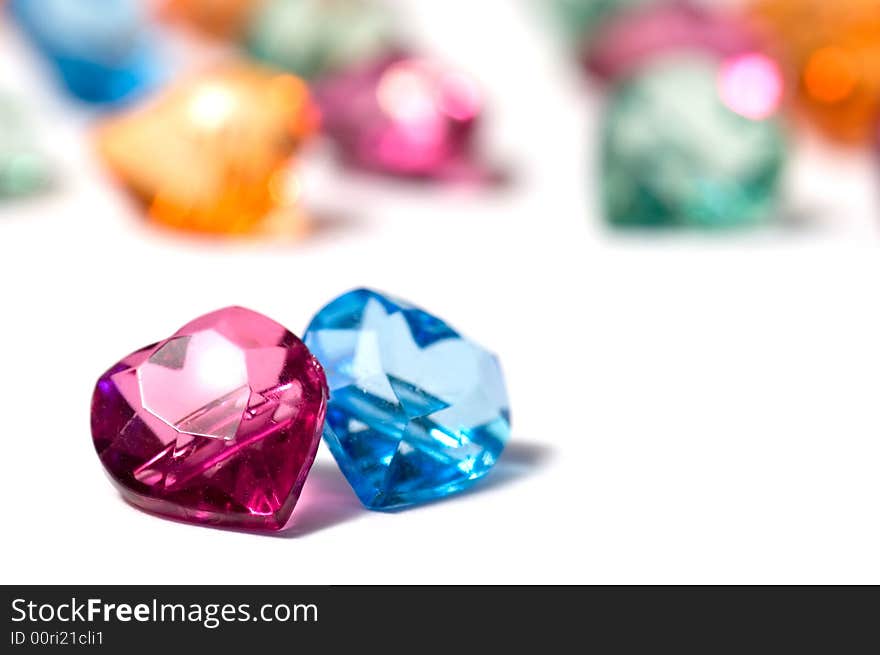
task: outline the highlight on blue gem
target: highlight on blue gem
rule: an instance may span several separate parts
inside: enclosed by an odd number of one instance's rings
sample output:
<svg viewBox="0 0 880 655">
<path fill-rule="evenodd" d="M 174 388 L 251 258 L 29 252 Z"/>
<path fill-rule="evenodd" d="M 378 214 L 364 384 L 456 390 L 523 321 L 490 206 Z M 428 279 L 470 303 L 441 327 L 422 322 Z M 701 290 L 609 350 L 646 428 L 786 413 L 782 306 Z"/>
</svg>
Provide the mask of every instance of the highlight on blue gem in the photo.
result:
<svg viewBox="0 0 880 655">
<path fill-rule="evenodd" d="M 389 510 L 438 499 L 467 488 L 491 470 L 510 435 L 509 405 L 503 375 L 496 356 L 464 337 L 440 319 L 408 303 L 368 289 L 356 289 L 336 298 L 314 316 L 303 339 L 325 369 L 330 391 L 324 439 L 361 502 L 370 509 Z"/>
<path fill-rule="evenodd" d="M 145 3 L 135 0 L 10 0 L 8 8 L 16 22 L 56 70 L 67 89 L 82 101 L 99 104 L 111 104 L 128 100 L 153 86 L 159 74 L 158 62 L 152 43 Z"/>
</svg>

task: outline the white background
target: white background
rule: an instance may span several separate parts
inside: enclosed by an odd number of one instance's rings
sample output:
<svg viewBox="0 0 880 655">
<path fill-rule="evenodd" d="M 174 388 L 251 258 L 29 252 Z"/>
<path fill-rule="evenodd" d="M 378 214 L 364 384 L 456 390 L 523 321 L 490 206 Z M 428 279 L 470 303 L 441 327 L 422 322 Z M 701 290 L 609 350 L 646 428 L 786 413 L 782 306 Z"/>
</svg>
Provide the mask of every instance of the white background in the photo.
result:
<svg viewBox="0 0 880 655">
<path fill-rule="evenodd" d="M 298 243 L 202 242 L 151 228 L 96 162 L 88 136 L 92 117 L 60 96 L 9 26 L 0 27 L 0 87 L 20 94 L 59 170 L 60 189 L 41 198 L 0 205 L 0 455 L 3 513 L 0 579 L 8 583 L 880 583 L 878 440 L 880 171 L 868 154 L 834 153 L 812 138 L 801 138 L 789 172 L 785 213 L 807 219 L 803 226 L 718 235 L 671 235 L 650 240 L 604 230 L 596 204 L 596 131 L 602 95 L 579 81 L 540 12 L 523 0 L 412 1 L 405 3 L 415 41 L 480 77 L 487 92 L 486 152 L 512 168 L 514 182 L 504 190 L 468 191 L 424 188 L 342 173 L 320 145 L 303 162 L 304 198 L 326 226 Z M 202 312 L 236 303 L 260 310 L 300 333 L 315 309 L 340 292 L 362 284 L 383 289 L 419 303 L 499 353 L 508 376 L 514 424 L 510 449 L 487 480 L 465 496 L 393 515 L 362 510 L 323 445 L 287 536 L 275 537 L 196 527 L 150 517 L 124 504 L 104 476 L 89 434 L 89 400 L 96 377 L 122 355 L 167 335 Z"/>
</svg>

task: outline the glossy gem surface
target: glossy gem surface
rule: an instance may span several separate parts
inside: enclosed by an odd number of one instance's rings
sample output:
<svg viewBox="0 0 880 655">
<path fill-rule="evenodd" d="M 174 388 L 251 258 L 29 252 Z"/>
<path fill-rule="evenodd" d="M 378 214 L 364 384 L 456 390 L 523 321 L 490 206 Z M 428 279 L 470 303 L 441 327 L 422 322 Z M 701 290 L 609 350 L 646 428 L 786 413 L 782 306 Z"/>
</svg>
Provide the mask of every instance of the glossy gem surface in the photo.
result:
<svg viewBox="0 0 880 655">
<path fill-rule="evenodd" d="M 766 34 L 768 46 L 781 62 L 786 73 L 796 106 L 816 125 L 828 135 L 840 141 L 858 144 L 872 141 L 874 127 L 880 119 L 880 0 L 753 0 L 751 12 L 757 27 Z"/>
<path fill-rule="evenodd" d="M 358 289 L 333 300 L 314 317 L 303 339 L 326 368 L 330 394 L 324 437 L 350 484 L 367 508 L 392 509 L 446 496 L 465 488 L 487 473 L 496 461 L 509 437 L 509 409 L 503 376 L 496 356 L 465 338 L 441 320 L 409 304 L 366 289 Z"/>
<path fill-rule="evenodd" d="M 268 0 L 255 13 L 251 21 L 247 36 L 248 49 L 252 55 L 270 64 L 309 79 L 317 78 L 335 71 L 339 71 L 377 57 L 390 48 L 395 39 L 396 26 L 393 15 L 379 0 Z"/>
<path fill-rule="evenodd" d="M 11 0 L 8 5 L 13 16 L 45 57 L 52 63 L 64 84 L 72 94 L 84 101 L 95 103 L 114 103 L 126 99 L 150 87 L 158 78 L 159 66 L 148 25 L 145 6 L 137 0 Z"/>
<path fill-rule="evenodd" d="M 752 86 L 748 91 L 761 94 L 759 98 L 742 98 L 742 104 L 735 103 L 738 84 L 730 80 L 731 68 L 710 58 L 688 56 L 664 58 L 641 70 L 616 91 L 607 108 L 603 130 L 603 173 L 602 188 L 607 219 L 615 225 L 725 227 L 747 225 L 769 218 L 776 206 L 779 180 L 786 151 L 778 123 L 771 117 L 749 118 L 748 113 L 766 108 L 773 90 L 765 85 Z M 755 62 L 746 61 L 750 77 Z"/>
<path fill-rule="evenodd" d="M 317 111 L 302 80 L 291 75 L 238 63 L 209 71 L 180 83 L 150 105 L 109 121 L 99 132 L 99 148 L 113 173 L 146 204 L 150 216 L 157 222 L 175 228 L 199 232 L 240 233 L 252 230 L 269 212 L 285 203 L 283 190 L 286 171 L 299 147 L 317 128 Z"/>
<path fill-rule="evenodd" d="M 244 308 L 230 307 L 197 318 L 161 342 L 133 352 L 99 378 L 92 400 L 91 421 L 94 446 L 110 478 L 128 501 L 142 509 L 190 522 L 258 530 L 283 529 L 291 514 L 318 447 L 326 408 L 327 388 L 322 368 L 300 340 L 271 319 Z"/>
<path fill-rule="evenodd" d="M 363 169 L 398 176 L 470 181 L 480 181 L 492 175 L 477 161 L 473 146 L 476 125 L 482 111 L 482 95 L 475 81 L 462 72 L 431 61 L 398 54 L 328 78 L 316 87 L 316 97 L 321 107 L 325 131 L 334 141 L 346 161 Z"/>
</svg>

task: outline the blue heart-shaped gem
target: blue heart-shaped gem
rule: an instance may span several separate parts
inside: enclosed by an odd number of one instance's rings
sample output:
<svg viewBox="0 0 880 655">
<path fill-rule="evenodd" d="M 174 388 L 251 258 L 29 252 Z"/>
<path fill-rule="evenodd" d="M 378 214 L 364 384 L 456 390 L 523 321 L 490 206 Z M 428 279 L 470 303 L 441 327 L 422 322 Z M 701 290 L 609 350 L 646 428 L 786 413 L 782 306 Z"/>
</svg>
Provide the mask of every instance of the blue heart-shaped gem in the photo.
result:
<svg viewBox="0 0 880 655">
<path fill-rule="evenodd" d="M 496 356 L 463 337 L 438 318 L 411 305 L 365 288 L 341 295 L 318 312 L 307 329 L 304 341 L 325 368 L 330 390 L 324 437 L 345 476 L 362 502 L 371 509 L 393 509 L 439 498 L 463 489 L 487 473 L 501 453 L 510 431 L 508 401 L 503 376 Z"/>
</svg>

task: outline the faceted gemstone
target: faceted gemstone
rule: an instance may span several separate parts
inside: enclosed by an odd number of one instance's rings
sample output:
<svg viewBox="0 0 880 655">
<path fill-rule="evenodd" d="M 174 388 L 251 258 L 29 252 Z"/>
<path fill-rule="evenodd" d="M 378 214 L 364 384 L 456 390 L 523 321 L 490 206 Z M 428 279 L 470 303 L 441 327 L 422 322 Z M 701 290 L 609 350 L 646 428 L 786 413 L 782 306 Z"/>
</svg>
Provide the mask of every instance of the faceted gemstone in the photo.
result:
<svg viewBox="0 0 880 655">
<path fill-rule="evenodd" d="M 236 38 L 242 35 L 258 7 L 262 4 L 263 0 L 166 0 L 162 6 L 162 13 L 169 18 L 180 20 L 192 26 L 205 33 L 222 38 Z"/>
<path fill-rule="evenodd" d="M 617 79 L 632 73 L 642 64 L 659 55 L 687 49 L 706 51 L 726 56 L 755 50 L 759 41 L 751 32 L 746 23 L 729 13 L 685 2 L 665 2 L 656 4 L 647 4 L 618 12 L 608 19 L 592 39 L 585 43 L 583 50 L 583 61 L 589 71 L 605 80 Z"/>
<path fill-rule="evenodd" d="M 460 335 L 440 319 L 410 304 L 361 288 L 333 300 L 314 317 L 303 339 L 326 367 L 330 391 L 324 438 L 346 477 L 363 503 L 371 509 L 392 509 L 440 498 L 466 487 L 487 473 L 496 461 L 509 435 L 509 409 L 503 376 L 496 357 Z"/>
<path fill-rule="evenodd" d="M 686 225 L 708 227 L 746 225 L 768 217 L 775 208 L 785 145 L 778 125 L 771 115 L 781 92 L 772 82 L 772 61 L 752 54 L 753 59 L 736 58 L 724 64 L 702 57 L 680 56 L 660 59 L 642 69 L 614 92 L 605 115 L 603 139 L 603 195 L 607 217 L 613 224 L 625 226 L 659 226 Z"/>
<path fill-rule="evenodd" d="M 552 0 L 552 7 L 557 15 L 559 24 L 565 31 L 568 38 L 575 43 L 587 43 L 597 34 L 601 32 L 607 23 L 619 12 L 632 8 L 653 3 L 658 0 Z"/>
<path fill-rule="evenodd" d="M 181 229 L 206 232 L 237 233 L 253 230 L 267 214 L 284 203 L 283 182 L 292 157 L 317 126 L 317 111 L 303 82 L 294 76 L 235 63 L 182 82 L 163 95 L 156 103 L 111 120 L 99 133 L 99 148 L 114 173 L 145 203 L 152 218 L 162 224 Z"/>
<path fill-rule="evenodd" d="M 381 2 L 370 0 L 267 0 L 253 17 L 247 39 L 249 51 L 255 56 L 273 65 L 310 79 L 356 65 L 365 60 L 375 58 L 390 48 L 395 39 L 396 28 L 394 18 Z"/>
<path fill-rule="evenodd" d="M 315 88 L 316 97 L 322 111 L 324 132 L 332 139 L 347 162 L 370 171 L 400 176 L 471 181 L 481 181 L 493 175 L 473 157 L 474 129 L 482 108 L 482 98 L 476 83 L 463 73 L 426 60 L 395 54 L 361 67 L 328 77 Z"/>
<path fill-rule="evenodd" d="M 128 501 L 142 509 L 190 522 L 260 530 L 276 530 L 286 526 L 318 447 L 326 407 L 327 387 L 322 368 L 302 342 L 275 321 L 247 309 L 232 307 L 201 316 L 159 343 L 137 350 L 113 366 L 99 379 L 92 399 L 91 422 L 95 448 L 112 481 Z"/>
<path fill-rule="evenodd" d="M 873 135 L 873 130 L 880 116 L 880 0 L 752 0 L 752 13 L 758 26 L 766 32 L 768 43 L 783 64 L 797 105 L 808 118 L 828 135 L 841 141 L 852 143 L 869 143 Z"/>
<path fill-rule="evenodd" d="M 0 94 L 0 199 L 25 195 L 44 188 L 50 180 L 49 166 L 44 155 L 33 144 L 20 108 L 10 98 Z"/>
<path fill-rule="evenodd" d="M 157 60 L 152 46 L 143 4 L 137 0 L 10 0 L 9 7 L 14 17 L 47 59 L 52 63 L 69 91 L 82 100 L 95 103 L 112 103 L 128 98 L 150 86 L 156 79 L 158 72 Z"/>
</svg>

